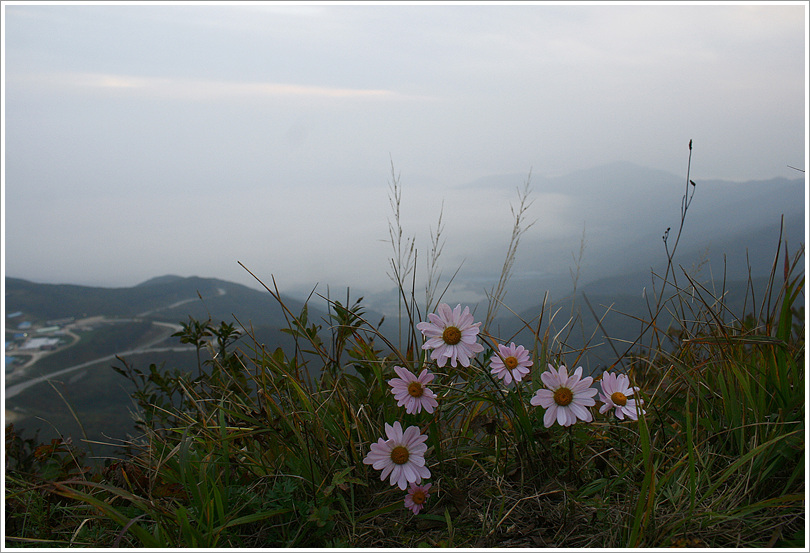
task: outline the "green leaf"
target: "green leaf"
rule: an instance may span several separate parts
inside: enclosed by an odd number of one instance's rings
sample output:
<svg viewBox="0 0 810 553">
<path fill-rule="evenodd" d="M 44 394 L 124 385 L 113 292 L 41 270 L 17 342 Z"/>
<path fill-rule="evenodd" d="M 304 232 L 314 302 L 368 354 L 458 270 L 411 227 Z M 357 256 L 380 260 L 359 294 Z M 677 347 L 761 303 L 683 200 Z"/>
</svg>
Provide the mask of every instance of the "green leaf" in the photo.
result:
<svg viewBox="0 0 810 553">
<path fill-rule="evenodd" d="M 269 511 L 260 512 L 242 516 L 229 521 L 221 526 L 217 527 L 215 531 L 218 533 L 225 529 L 255 522 L 294 511 L 294 508 L 280 508 Z"/>
</svg>

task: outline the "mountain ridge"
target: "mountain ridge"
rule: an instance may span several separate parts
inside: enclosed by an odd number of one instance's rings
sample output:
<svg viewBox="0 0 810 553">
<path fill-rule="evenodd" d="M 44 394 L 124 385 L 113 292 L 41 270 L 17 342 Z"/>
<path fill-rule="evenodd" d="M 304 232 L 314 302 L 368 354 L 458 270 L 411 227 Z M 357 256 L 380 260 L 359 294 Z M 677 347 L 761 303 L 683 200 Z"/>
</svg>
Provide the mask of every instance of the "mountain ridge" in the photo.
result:
<svg viewBox="0 0 810 553">
<path fill-rule="evenodd" d="M 65 284 L 45 284 L 6 276 L 6 308 L 12 312 L 19 311 L 41 320 L 98 315 L 120 317 L 148 316 L 153 319 L 170 321 L 187 320 L 189 316 L 202 320 L 231 320 L 234 314 L 248 321 L 257 320 L 276 326 L 287 326 L 283 311 L 276 300 L 268 293 L 259 291 L 237 283 L 214 278 L 190 277 L 180 277 L 175 274 L 155 277 L 135 286 L 110 288 Z M 303 302 L 281 294 L 281 299 L 292 312 L 298 314 L 303 306 Z M 313 308 L 314 313 L 325 314 Z"/>
</svg>

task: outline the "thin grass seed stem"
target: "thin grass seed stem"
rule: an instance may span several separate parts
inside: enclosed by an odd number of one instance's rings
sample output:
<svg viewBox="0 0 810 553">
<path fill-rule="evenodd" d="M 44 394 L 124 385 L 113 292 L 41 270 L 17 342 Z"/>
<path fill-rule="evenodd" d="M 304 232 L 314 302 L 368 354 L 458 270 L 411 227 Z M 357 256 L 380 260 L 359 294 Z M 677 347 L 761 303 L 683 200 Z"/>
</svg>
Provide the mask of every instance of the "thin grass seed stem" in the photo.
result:
<svg viewBox="0 0 810 553">
<path fill-rule="evenodd" d="M 638 338 L 631 343 L 620 358 L 624 358 L 637 344 L 648 330 L 653 327 L 657 319 L 663 308 L 662 300 L 664 291 L 669 273 L 672 268 L 672 259 L 679 241 L 682 229 L 684 224 L 686 212 L 691 202 L 691 197 L 687 203 L 682 198 L 682 215 L 680 223 L 679 230 L 675 243 L 671 252 L 669 251 L 668 244 L 669 227 L 663 237 L 667 259 L 666 271 L 662 280 L 662 285 L 657 298 L 655 313 L 651 316 L 650 320 L 639 334 Z M 690 179 L 692 146 L 692 142 L 690 139 L 686 183 L 688 195 L 689 186 L 692 181 Z M 654 333 L 653 339 L 657 338 L 657 333 Z M 694 195 L 694 185 L 693 189 L 692 198 Z"/>
<path fill-rule="evenodd" d="M 531 170 L 530 170 L 522 191 L 518 190 L 519 208 L 516 210 L 510 206 L 514 221 L 510 241 L 497 285 L 487 293 L 490 299 L 487 312 L 483 326 L 483 330 L 488 330 L 506 293 L 506 286 L 511 277 L 512 270 L 521 236 L 535 224 L 536 220 L 523 227 L 523 219 L 527 211 L 534 201 L 527 203 L 530 194 Z"/>
</svg>

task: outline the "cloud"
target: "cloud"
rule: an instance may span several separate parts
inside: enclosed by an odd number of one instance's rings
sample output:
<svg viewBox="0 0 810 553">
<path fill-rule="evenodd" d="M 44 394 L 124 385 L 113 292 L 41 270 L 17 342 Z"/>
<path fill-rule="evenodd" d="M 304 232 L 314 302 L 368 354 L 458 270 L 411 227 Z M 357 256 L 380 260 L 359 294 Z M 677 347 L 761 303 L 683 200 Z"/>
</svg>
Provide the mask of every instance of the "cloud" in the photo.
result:
<svg viewBox="0 0 810 553">
<path fill-rule="evenodd" d="M 345 99 L 390 99 L 402 96 L 392 90 L 365 88 L 348 88 L 267 82 L 223 81 L 146 77 L 122 74 L 79 72 L 67 73 L 47 73 L 23 75 L 14 78 L 18 83 L 42 87 L 74 89 L 78 92 L 93 90 L 104 92 L 134 91 L 143 96 L 191 100 L 215 100 L 239 98 L 259 98 L 276 96 Z"/>
</svg>

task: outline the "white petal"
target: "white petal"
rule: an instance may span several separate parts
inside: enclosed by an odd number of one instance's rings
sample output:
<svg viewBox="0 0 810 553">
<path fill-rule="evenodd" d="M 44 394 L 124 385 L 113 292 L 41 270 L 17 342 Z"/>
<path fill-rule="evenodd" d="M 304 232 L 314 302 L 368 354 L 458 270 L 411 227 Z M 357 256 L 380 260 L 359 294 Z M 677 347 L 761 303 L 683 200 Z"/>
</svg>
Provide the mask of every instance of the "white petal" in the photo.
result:
<svg viewBox="0 0 810 553">
<path fill-rule="evenodd" d="M 428 316 L 430 320 L 425 322 L 421 322 L 417 324 L 417 328 L 424 334 L 436 335 L 440 335 L 443 330 L 443 325 L 440 318 L 437 317 L 433 314 L 429 314 Z"/>
<path fill-rule="evenodd" d="M 556 404 L 553 399 L 553 394 L 550 390 L 542 389 L 538 390 L 530 401 L 531 404 L 537 406 L 541 406 L 544 408 L 548 408 Z"/>
<path fill-rule="evenodd" d="M 550 389 L 554 389 L 560 385 L 552 368 L 552 371 L 548 371 L 541 374 L 541 379 L 545 386 Z"/>
<path fill-rule="evenodd" d="M 574 394 L 573 401 L 574 403 L 585 406 L 590 406 L 595 405 L 595 399 L 592 397 L 587 397 L 594 394 L 582 393 L 577 393 L 579 394 Z M 594 389 L 594 393 L 597 391 Z"/>
<path fill-rule="evenodd" d="M 572 414 L 578 418 L 587 422 L 591 419 L 590 412 L 581 405 L 576 403 L 572 403 L 568 405 L 568 407 Z"/>
<path fill-rule="evenodd" d="M 425 466 L 421 466 L 416 469 L 419 477 L 420 477 L 420 479 L 416 481 L 417 484 L 421 482 L 421 478 L 425 478 L 429 478 L 431 474 L 429 469 Z M 427 485 L 430 486 L 430 484 Z"/>
<path fill-rule="evenodd" d="M 443 319 L 439 314 L 432 313 L 427 315 L 431 323 L 437 328 L 441 330 L 447 325 L 447 321 Z"/>
<path fill-rule="evenodd" d="M 557 404 L 555 403 L 548 408 L 545 413 L 544 418 L 544 426 L 549 429 L 554 423 L 557 414 L 558 408 Z"/>
<path fill-rule="evenodd" d="M 395 371 L 406 385 L 411 381 L 415 379 L 415 376 L 407 368 L 394 366 Z"/>
<path fill-rule="evenodd" d="M 414 466 L 410 462 L 400 466 L 402 467 L 402 471 L 407 482 L 414 482 L 417 478 L 418 475 L 414 469 Z"/>
<path fill-rule="evenodd" d="M 453 320 L 453 311 L 447 303 L 443 303 L 438 306 L 436 311 L 437 315 L 443 323 L 448 324 Z"/>
<path fill-rule="evenodd" d="M 426 340 L 424 346 L 423 344 L 423 349 L 434 349 L 441 348 L 446 346 L 446 344 L 439 334 L 439 337 L 434 337 Z"/>
<path fill-rule="evenodd" d="M 390 481 L 391 485 L 397 485 L 400 489 L 405 490 L 406 488 L 407 481 L 404 474 L 403 467 L 405 465 L 396 465 L 392 471 Z"/>
<path fill-rule="evenodd" d="M 568 408 L 558 406 L 556 416 L 557 422 L 562 426 L 569 426 L 568 419 L 569 421 L 568 412 Z"/>
<path fill-rule="evenodd" d="M 386 423 L 385 425 L 386 433 L 389 439 L 396 442 L 401 442 L 403 434 L 401 426 L 399 421 L 395 421 L 392 427 Z"/>
</svg>

